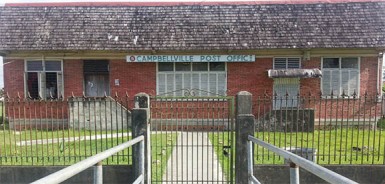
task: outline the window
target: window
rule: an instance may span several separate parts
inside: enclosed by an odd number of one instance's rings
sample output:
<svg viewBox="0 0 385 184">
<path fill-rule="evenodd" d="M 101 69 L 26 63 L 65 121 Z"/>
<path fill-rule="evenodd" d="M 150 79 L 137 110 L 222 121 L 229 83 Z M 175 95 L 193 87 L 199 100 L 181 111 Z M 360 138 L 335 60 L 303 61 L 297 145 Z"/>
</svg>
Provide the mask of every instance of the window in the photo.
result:
<svg viewBox="0 0 385 184">
<path fill-rule="evenodd" d="M 63 89 L 62 91 L 63 86 L 62 71 L 62 61 L 51 61 L 31 60 L 27 60 L 25 68 L 26 86 L 25 88 L 28 95 L 28 92 L 30 96 L 34 99 L 38 99 L 40 97 L 44 99 L 55 99 L 63 95 Z"/>
<path fill-rule="evenodd" d="M 297 107 L 297 101 L 296 97 L 299 92 L 300 80 L 299 78 L 274 78 L 273 88 L 274 92 L 275 93 L 276 93 L 278 98 L 277 100 L 273 100 L 273 109 L 289 108 L 293 107 Z M 296 69 L 300 68 L 300 58 L 274 58 L 274 69 Z M 285 94 L 289 94 L 288 98 L 286 98 Z"/>
<path fill-rule="evenodd" d="M 300 58 L 274 58 L 274 69 L 296 69 L 300 68 Z"/>
<path fill-rule="evenodd" d="M 176 63 L 158 63 L 157 86 L 157 94 L 167 96 L 184 96 L 188 95 L 203 96 L 208 96 L 225 95 L 227 86 L 226 71 L 226 66 L 224 62 L 217 62 L 213 63 L 203 62 L 178 62 Z M 186 92 L 191 92 L 190 94 L 186 94 Z"/>
<path fill-rule="evenodd" d="M 355 91 L 358 96 L 359 90 L 359 58 L 355 57 L 344 57 L 340 58 L 323 58 L 322 63 L 322 72 L 323 74 L 321 86 L 323 95 L 328 97 L 333 91 L 333 95 L 338 96 L 342 95 L 344 91 L 346 96 L 351 96 Z"/>
</svg>

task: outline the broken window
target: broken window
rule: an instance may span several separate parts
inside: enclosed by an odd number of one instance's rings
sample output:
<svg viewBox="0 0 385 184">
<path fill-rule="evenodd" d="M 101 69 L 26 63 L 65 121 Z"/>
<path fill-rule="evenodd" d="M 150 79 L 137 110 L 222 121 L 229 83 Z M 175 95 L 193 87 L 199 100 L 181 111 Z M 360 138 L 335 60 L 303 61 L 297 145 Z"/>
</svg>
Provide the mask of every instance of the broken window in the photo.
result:
<svg viewBox="0 0 385 184">
<path fill-rule="evenodd" d="M 63 95 L 63 89 L 62 82 L 63 84 L 62 73 L 62 61 L 49 61 L 33 60 L 31 61 L 26 61 L 26 94 L 33 99 L 40 99 L 38 98 L 47 99 L 56 99 Z"/>
</svg>

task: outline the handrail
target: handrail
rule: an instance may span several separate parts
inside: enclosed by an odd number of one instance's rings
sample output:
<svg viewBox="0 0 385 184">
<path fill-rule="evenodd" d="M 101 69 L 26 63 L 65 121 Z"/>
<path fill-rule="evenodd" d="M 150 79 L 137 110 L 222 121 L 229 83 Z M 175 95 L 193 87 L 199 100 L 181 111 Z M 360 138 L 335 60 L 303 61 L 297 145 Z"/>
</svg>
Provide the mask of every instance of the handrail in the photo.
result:
<svg viewBox="0 0 385 184">
<path fill-rule="evenodd" d="M 280 148 L 273 145 L 260 140 L 250 135 L 249 134 L 248 139 L 248 140 L 253 143 L 257 144 L 264 147 L 273 152 L 283 157 L 293 163 L 299 166 L 330 183 L 343 184 L 356 184 L 358 183 L 330 170 L 325 168 L 306 159 L 294 154 Z M 251 173 L 252 178 L 253 177 L 253 173 Z M 251 142 L 250 144 L 249 148 L 250 146 L 251 148 Z M 251 159 L 252 163 L 253 159 Z M 255 179 L 254 177 L 253 180 Z"/>
<path fill-rule="evenodd" d="M 138 136 L 138 137 L 109 149 L 88 158 L 73 165 L 67 167 L 49 175 L 36 181 L 32 182 L 32 184 L 47 184 L 60 183 L 72 177 L 90 167 L 91 167 L 114 154 L 119 152 L 135 144 L 140 142 L 140 148 L 142 156 L 144 153 L 144 136 Z M 141 173 L 141 174 L 136 181 L 141 178 L 143 182 L 144 164 L 144 160 L 142 160 Z"/>
</svg>

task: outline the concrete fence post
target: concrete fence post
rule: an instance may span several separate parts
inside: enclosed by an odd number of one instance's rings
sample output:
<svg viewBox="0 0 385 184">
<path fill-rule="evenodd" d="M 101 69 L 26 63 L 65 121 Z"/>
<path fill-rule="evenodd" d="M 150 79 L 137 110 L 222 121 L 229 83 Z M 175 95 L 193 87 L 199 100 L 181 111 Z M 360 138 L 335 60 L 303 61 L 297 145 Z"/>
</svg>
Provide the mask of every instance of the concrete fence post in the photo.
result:
<svg viewBox="0 0 385 184">
<path fill-rule="evenodd" d="M 144 165 L 145 163 L 144 174 L 142 171 L 140 162 L 141 153 L 139 144 L 133 145 L 133 155 L 132 153 L 133 161 L 133 165 L 136 178 L 143 174 L 145 183 L 151 183 L 151 158 L 150 135 L 150 99 L 148 94 L 144 93 L 138 93 L 134 98 L 135 106 L 131 113 L 132 123 L 132 137 L 135 138 L 143 134 L 144 138 L 145 149 L 144 152 Z"/>
<path fill-rule="evenodd" d="M 236 127 L 235 125 L 236 132 L 236 143 L 235 174 L 235 183 L 240 184 L 248 184 L 248 161 L 247 163 L 248 154 L 247 150 L 248 150 L 247 144 L 248 140 L 248 135 L 254 136 L 254 126 L 255 118 L 252 112 L 252 94 L 246 91 L 242 91 L 236 94 Z"/>
</svg>

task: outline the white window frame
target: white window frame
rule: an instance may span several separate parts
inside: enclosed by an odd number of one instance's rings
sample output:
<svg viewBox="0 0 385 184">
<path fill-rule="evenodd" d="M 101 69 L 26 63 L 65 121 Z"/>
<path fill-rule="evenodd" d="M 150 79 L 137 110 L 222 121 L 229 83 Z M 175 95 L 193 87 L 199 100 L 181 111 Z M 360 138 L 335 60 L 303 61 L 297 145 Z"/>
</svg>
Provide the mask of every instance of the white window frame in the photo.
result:
<svg viewBox="0 0 385 184">
<path fill-rule="evenodd" d="M 343 91 L 342 86 L 342 79 L 341 81 L 342 76 L 341 75 L 342 71 L 357 70 L 358 74 L 357 85 L 356 96 L 359 97 L 360 95 L 360 77 L 361 73 L 360 70 L 361 62 L 361 58 L 356 56 L 346 56 L 342 57 L 336 56 L 330 56 L 326 57 L 322 57 L 321 60 L 321 68 L 322 72 L 326 70 L 327 71 L 339 71 L 339 76 L 340 78 L 339 83 L 340 81 L 339 88 L 340 94 L 333 94 L 333 98 L 352 98 L 353 96 L 348 94 L 348 92 L 344 92 L 346 96 L 341 96 Z M 356 69 L 350 69 L 352 68 L 347 69 L 343 69 L 341 68 L 341 64 L 342 58 L 357 58 L 357 65 L 358 65 Z M 326 58 L 338 58 L 339 60 L 339 68 L 324 68 L 324 59 L 328 59 Z M 329 92 L 325 94 L 323 91 L 323 82 L 324 78 L 323 77 L 321 78 L 320 87 L 322 92 L 322 96 L 325 98 L 331 98 L 331 96 L 330 92 Z"/>
<path fill-rule="evenodd" d="M 62 82 L 60 90 L 59 88 L 57 89 L 58 97 L 62 96 L 63 98 L 64 96 L 64 74 L 63 61 L 62 59 L 48 58 L 43 58 L 45 59 L 39 58 L 26 58 L 28 59 L 24 59 L 24 93 L 26 98 L 28 98 L 28 88 L 27 73 L 31 72 L 42 73 L 49 73 L 53 72 L 60 73 L 61 75 L 61 82 Z M 46 71 L 45 68 L 45 62 L 52 62 L 50 61 L 55 61 L 60 62 L 61 66 L 61 71 Z M 43 71 L 39 71 L 33 70 L 28 71 L 28 64 L 27 66 L 28 61 L 41 61 L 43 66 Z M 39 80 L 38 85 L 38 90 L 39 96 L 43 98 L 43 99 L 47 99 L 47 97 L 45 93 L 41 92 L 41 80 L 43 79 L 37 79 Z"/>
<path fill-rule="evenodd" d="M 188 71 L 176 71 L 176 67 L 175 63 L 177 63 L 178 62 L 173 62 L 173 71 L 159 71 L 159 63 L 157 63 L 156 68 L 156 93 L 157 95 L 161 95 L 166 94 L 166 96 L 181 96 L 176 94 L 178 92 L 174 92 L 172 91 L 176 91 L 176 85 L 175 74 L 182 74 L 182 75 L 186 74 L 190 74 L 191 80 L 190 79 L 191 84 L 188 86 L 192 86 L 192 81 L 193 82 L 192 78 L 193 74 L 207 74 L 208 76 L 211 74 L 217 74 L 217 82 L 218 80 L 218 74 L 224 74 L 225 76 L 224 90 L 225 89 L 223 96 L 227 96 L 227 63 L 223 62 L 225 65 L 225 69 L 222 71 L 210 71 L 210 66 L 208 61 L 204 63 L 208 63 L 208 67 L 207 71 L 193 71 L 192 68 L 192 63 L 195 63 L 193 62 L 189 62 L 190 64 L 190 70 Z M 173 90 L 167 90 L 167 88 L 165 93 L 159 93 L 159 85 L 160 83 L 159 74 L 164 74 L 168 75 L 169 74 L 173 75 L 174 79 Z M 203 91 L 193 91 L 196 93 L 193 95 L 200 97 L 218 96 L 218 94 L 217 96 L 219 88 L 218 84 L 216 87 L 216 91 L 211 93 L 210 88 L 210 82 L 208 81 L 207 91 L 209 91 L 206 95 L 202 95 Z M 182 85 L 182 89 L 186 89 L 184 83 L 183 79 L 182 81 L 183 81 Z M 199 83 L 200 88 L 198 89 L 201 89 L 201 83 Z M 183 93 L 182 96 L 186 96 Z M 164 85 L 167 87 L 167 84 Z"/>
<path fill-rule="evenodd" d="M 273 60 L 273 69 L 276 69 L 275 66 L 276 59 L 285 59 L 286 61 L 286 65 L 285 69 L 295 69 L 293 68 L 288 68 L 288 60 L 291 58 L 298 59 L 299 61 L 299 65 L 298 69 L 302 68 L 301 67 L 302 61 L 301 62 L 301 57 L 274 57 Z M 282 69 L 284 68 L 279 68 Z"/>
</svg>

